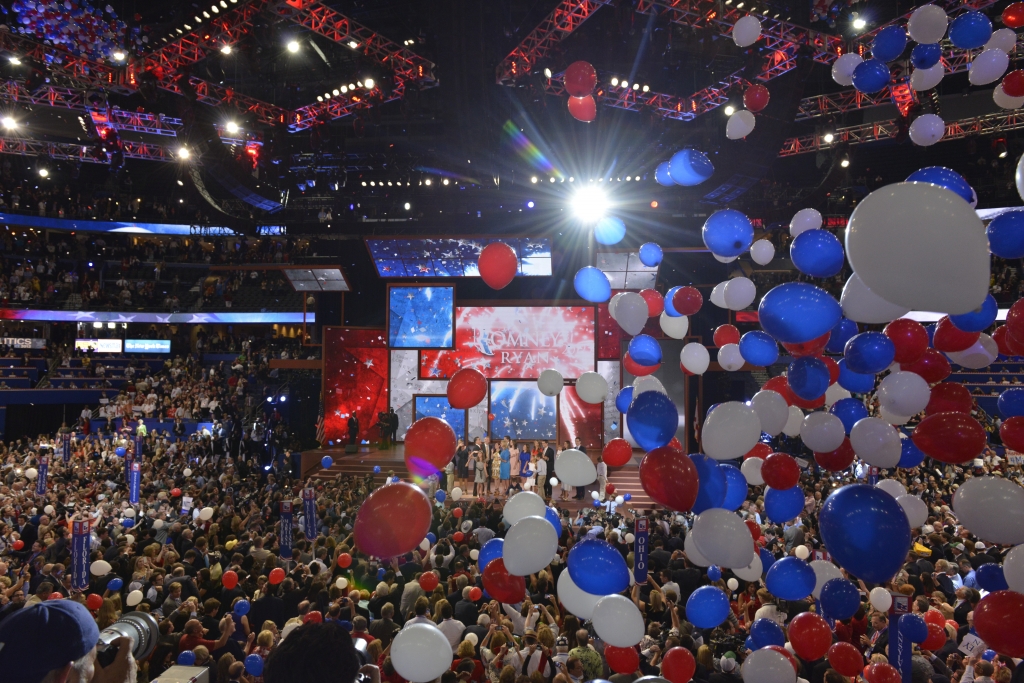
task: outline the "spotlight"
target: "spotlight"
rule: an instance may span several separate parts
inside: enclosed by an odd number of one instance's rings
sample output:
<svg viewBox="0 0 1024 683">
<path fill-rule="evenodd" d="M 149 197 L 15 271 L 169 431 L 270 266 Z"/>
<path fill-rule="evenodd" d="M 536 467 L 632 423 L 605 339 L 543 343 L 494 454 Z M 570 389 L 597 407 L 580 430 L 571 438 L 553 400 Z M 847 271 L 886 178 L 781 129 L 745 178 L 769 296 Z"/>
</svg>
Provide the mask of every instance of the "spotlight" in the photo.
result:
<svg viewBox="0 0 1024 683">
<path fill-rule="evenodd" d="M 425 185 L 429 186 L 432 184 L 432 180 L 429 178 L 427 178 L 424 182 Z"/>
<path fill-rule="evenodd" d="M 572 183 L 574 182 L 574 177 L 570 176 L 569 178 L 569 182 Z"/>
<path fill-rule="evenodd" d="M 332 90 L 332 94 L 335 96 L 339 96 L 340 95 L 339 88 L 338 90 L 337 88 Z"/>
<path fill-rule="evenodd" d="M 216 6 L 218 5 L 212 5 L 211 8 L 211 12 L 215 13 L 219 13 L 220 9 Z"/>
<path fill-rule="evenodd" d="M 552 183 L 556 182 L 556 179 L 554 177 L 550 177 L 550 182 Z"/>
<path fill-rule="evenodd" d="M 632 86 L 632 90 L 636 91 L 639 90 L 640 86 L 640 84 L 638 83 L 633 83 Z"/>
<path fill-rule="evenodd" d="M 724 108 L 724 112 L 726 116 L 731 116 L 735 113 L 736 109 L 733 105 L 729 104 Z"/>
<path fill-rule="evenodd" d="M 603 190 L 597 187 L 585 187 L 575 192 L 570 201 L 571 208 L 576 216 L 585 223 L 594 223 L 603 218 L 610 205 L 607 195 Z"/>
<path fill-rule="evenodd" d="M 340 91 L 342 94 L 346 94 L 348 91 L 348 87 L 347 85 L 344 85 L 340 86 Z"/>
<path fill-rule="evenodd" d="M 177 151 L 177 155 L 179 159 L 188 159 L 190 156 L 190 152 L 187 147 L 181 146 Z"/>
<path fill-rule="evenodd" d="M 287 400 L 287 395 L 282 395 L 279 397 L 279 401 L 282 402 L 286 402 Z"/>
<path fill-rule="evenodd" d="M 619 84 L 619 80 L 617 77 L 613 77 L 610 82 L 610 83 L 613 87 L 618 85 Z"/>
<path fill-rule="evenodd" d="M 531 208 L 531 209 L 535 207 L 535 202 L 531 200 L 526 203 L 527 208 Z"/>
<path fill-rule="evenodd" d="M 865 29 L 867 24 L 866 20 L 860 17 L 855 14 L 853 19 L 852 26 L 855 30 L 859 31 Z"/>
<path fill-rule="evenodd" d="M 445 186 L 449 185 L 449 180 L 448 178 L 444 178 L 442 182 Z"/>
<path fill-rule="evenodd" d="M 49 170 L 47 168 L 43 167 L 38 170 L 38 174 L 42 177 L 45 178 L 49 176 L 50 174 Z"/>
<path fill-rule="evenodd" d="M 658 208 L 658 204 L 659 205 L 657 200 L 652 200 L 650 203 L 651 208 Z"/>
<path fill-rule="evenodd" d="M 848 168 L 851 162 L 849 157 L 847 154 L 843 154 L 840 158 L 840 164 L 841 168 Z"/>
<path fill-rule="evenodd" d="M 292 40 L 287 43 L 287 50 L 292 53 L 297 53 L 300 48 L 299 42 L 295 40 Z"/>
<path fill-rule="evenodd" d="M 628 84 L 627 80 L 623 79 L 620 83 L 620 84 L 623 89 L 627 89 L 629 86 L 629 82 Z"/>
<path fill-rule="evenodd" d="M 112 53 L 113 60 L 119 62 L 125 60 L 125 53 L 119 50 Z"/>
<path fill-rule="evenodd" d="M 177 183 L 179 186 L 184 186 L 184 182 L 180 179 L 179 180 L 178 178 Z"/>
<path fill-rule="evenodd" d="M 13 65 L 19 65 L 22 63 L 20 59 L 16 56 L 12 55 L 8 58 L 9 62 Z"/>
<path fill-rule="evenodd" d="M 375 83 L 374 79 L 370 78 L 366 78 L 364 81 L 364 87 L 369 90 L 370 90 L 374 89 Z"/>
<path fill-rule="evenodd" d="M 359 46 L 359 42 L 358 42 L 354 40 L 349 40 L 348 45 L 351 49 L 355 49 Z"/>
<path fill-rule="evenodd" d="M 824 133 L 823 140 L 825 143 L 832 143 L 834 140 L 834 134 L 831 132 L 829 132 L 825 134 Z"/>
<path fill-rule="evenodd" d="M 531 179 L 531 183 L 535 184 L 538 182 L 538 178 L 536 176 L 532 176 Z"/>
<path fill-rule="evenodd" d="M 5 130 L 12 130 L 16 129 L 18 125 L 16 120 L 10 116 L 4 116 L 0 122 Z"/>
<path fill-rule="evenodd" d="M 367 186 L 367 182 L 365 181 L 361 181 L 361 185 L 362 187 L 366 187 Z"/>
<path fill-rule="evenodd" d="M 233 121 L 228 121 L 225 126 L 225 130 L 230 134 L 235 134 L 239 132 L 239 127 L 237 123 Z"/>
<path fill-rule="evenodd" d="M 646 93 L 650 91 L 650 87 L 649 86 L 645 84 L 642 88 L 642 92 Z"/>
<path fill-rule="evenodd" d="M 348 89 L 351 90 L 355 90 L 356 88 L 355 84 L 350 83 L 349 85 L 348 83 Z"/>
<path fill-rule="evenodd" d="M 233 46 L 226 44 L 225 45 L 221 47 L 221 53 L 225 55 L 228 55 L 232 53 L 232 47 Z"/>
<path fill-rule="evenodd" d="M 998 158 L 1002 159 L 1007 157 L 1008 153 L 1006 142 L 1003 140 L 998 140 L 996 146 L 996 150 Z"/>
<path fill-rule="evenodd" d="M 407 203 L 404 203 L 404 209 L 407 211 L 411 209 L 411 205 L 409 202 L 405 202 Z"/>
</svg>

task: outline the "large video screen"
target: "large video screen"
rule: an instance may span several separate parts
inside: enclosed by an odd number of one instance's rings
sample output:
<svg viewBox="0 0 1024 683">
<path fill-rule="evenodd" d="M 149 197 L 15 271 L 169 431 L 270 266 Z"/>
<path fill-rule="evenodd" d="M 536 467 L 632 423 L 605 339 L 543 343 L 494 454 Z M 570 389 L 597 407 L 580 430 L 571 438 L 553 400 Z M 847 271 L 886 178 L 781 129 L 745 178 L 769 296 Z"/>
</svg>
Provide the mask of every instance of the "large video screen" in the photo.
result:
<svg viewBox="0 0 1024 683">
<path fill-rule="evenodd" d="M 490 379 L 536 379 L 544 369 L 556 369 L 566 378 L 575 378 L 595 368 L 595 313 L 593 307 L 458 307 L 456 311 L 455 347 L 449 351 L 421 351 L 420 356 L 420 376 L 425 379 L 450 377 L 461 367 L 474 367 Z"/>
<path fill-rule="evenodd" d="M 490 414 L 494 416 L 490 423 L 490 434 L 493 440 L 508 436 L 515 440 L 526 439 L 546 439 L 551 440 L 557 438 L 557 416 L 556 397 L 543 395 L 533 381 L 491 381 L 491 395 Z"/>
<path fill-rule="evenodd" d="M 493 242 L 502 242 L 510 245 L 516 253 L 518 261 L 517 276 L 551 276 L 551 244 L 549 238 L 436 238 L 432 239 L 412 238 L 369 238 L 365 241 L 381 278 L 409 277 L 440 278 L 479 277 L 478 257 L 484 247 Z"/>
<path fill-rule="evenodd" d="M 75 339 L 75 346 L 76 350 L 91 351 L 101 353 L 121 353 L 122 349 L 122 339 L 117 339 L 106 338 L 102 339 Z"/>
<path fill-rule="evenodd" d="M 453 336 L 454 298 L 454 286 L 391 286 L 389 290 L 389 324 L 388 331 L 389 347 L 393 349 L 451 348 Z"/>
<path fill-rule="evenodd" d="M 124 349 L 126 353 L 171 353 L 171 344 L 170 340 L 149 339 L 126 339 L 124 343 Z"/>
</svg>

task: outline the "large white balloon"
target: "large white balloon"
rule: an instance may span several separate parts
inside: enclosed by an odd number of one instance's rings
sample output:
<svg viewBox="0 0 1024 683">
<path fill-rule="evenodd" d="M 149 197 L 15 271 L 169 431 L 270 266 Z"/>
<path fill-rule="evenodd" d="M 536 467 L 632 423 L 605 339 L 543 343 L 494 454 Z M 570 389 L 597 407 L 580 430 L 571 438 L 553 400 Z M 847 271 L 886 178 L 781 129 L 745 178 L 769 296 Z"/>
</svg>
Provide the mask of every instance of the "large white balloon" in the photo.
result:
<svg viewBox="0 0 1024 683">
<path fill-rule="evenodd" d="M 759 418 L 761 426 L 761 431 L 775 437 L 781 433 L 789 418 L 789 407 L 782 395 L 772 390 L 761 390 L 752 397 L 750 404 Z"/>
<path fill-rule="evenodd" d="M 775 247 L 771 242 L 765 239 L 761 239 L 756 241 L 751 245 L 750 252 L 752 260 L 759 265 L 766 265 L 773 260 L 775 253 Z"/>
<path fill-rule="evenodd" d="M 905 416 L 896 414 L 884 407 L 880 407 L 878 417 L 890 425 L 899 426 L 906 424 L 912 416 Z"/>
<path fill-rule="evenodd" d="M 728 282 L 719 282 L 713 289 L 709 297 L 712 304 L 721 308 L 727 308 L 724 296 L 725 288 Z"/>
<path fill-rule="evenodd" d="M 1018 545 L 1011 549 L 1004 559 L 1003 566 L 1003 572 L 1010 589 L 1019 593 L 1024 593 L 1024 546 Z"/>
<path fill-rule="evenodd" d="M 904 416 L 912 416 L 924 410 L 927 406 L 930 399 L 930 385 L 917 373 L 901 371 L 892 373 L 885 377 L 881 382 L 877 390 L 877 396 L 881 407 L 897 415 Z"/>
<path fill-rule="evenodd" d="M 743 683 L 797 683 L 797 674 L 788 657 L 775 650 L 764 648 L 754 651 L 746 657 L 741 667 L 741 672 Z"/>
<path fill-rule="evenodd" d="M 637 644 L 643 639 L 645 630 L 643 617 L 636 605 L 628 598 L 617 594 L 604 597 L 595 604 L 592 616 L 592 622 L 598 635 L 606 644 L 618 647 L 631 647 Z"/>
<path fill-rule="evenodd" d="M 970 369 L 981 369 L 987 367 L 998 358 L 998 344 L 987 334 L 981 333 L 977 342 L 966 350 L 947 354 L 950 360 L 963 367 Z"/>
<path fill-rule="evenodd" d="M 837 59 L 833 64 L 831 72 L 833 80 L 840 85 L 848 87 L 853 85 L 853 72 L 864 60 L 860 55 L 854 52 L 848 52 Z"/>
<path fill-rule="evenodd" d="M 837 383 L 829 386 L 825 394 L 825 407 L 829 408 L 836 402 L 845 398 L 850 398 L 852 394 Z"/>
<path fill-rule="evenodd" d="M 845 439 L 845 429 L 841 420 L 833 414 L 826 412 L 812 412 L 804 417 L 800 432 L 800 436 L 805 446 L 816 452 L 827 453 L 838 449 Z"/>
<path fill-rule="evenodd" d="M 544 517 L 546 513 L 546 503 L 540 495 L 529 491 L 522 491 L 514 495 L 506 502 L 502 511 L 504 519 L 507 525 L 512 526 L 525 517 L 532 516 Z"/>
<path fill-rule="evenodd" d="M 993 89 L 993 101 L 1001 108 L 1010 110 L 1019 108 L 1024 105 L 1024 97 L 1012 97 L 1006 93 L 1001 83 Z"/>
<path fill-rule="evenodd" d="M 736 277 L 727 282 L 724 292 L 724 299 L 728 308 L 738 311 L 747 308 L 754 300 L 756 296 L 756 288 L 753 282 L 747 277 Z"/>
<path fill-rule="evenodd" d="M 1013 545 L 1024 543 L 1024 488 L 1010 480 L 991 476 L 983 476 L 969 479 L 958 488 L 953 498 L 953 510 L 964 527 L 986 542 Z"/>
<path fill-rule="evenodd" d="M 757 413 L 749 406 L 737 400 L 719 404 L 708 416 L 702 429 L 702 444 L 707 455 L 717 460 L 728 460 L 741 457 L 751 450 L 757 443 L 761 434 L 761 425 Z"/>
<path fill-rule="evenodd" d="M 907 28 L 911 38 L 917 43 L 928 44 L 938 43 L 946 33 L 948 20 L 945 10 L 935 5 L 925 5 L 915 10 L 909 19 Z"/>
<path fill-rule="evenodd" d="M 580 399 L 591 404 L 599 404 L 603 403 L 608 393 L 608 384 L 606 379 L 600 374 L 596 372 L 586 372 L 579 377 L 576 383 L 576 392 Z"/>
<path fill-rule="evenodd" d="M 754 44 L 761 37 L 761 23 L 757 18 L 751 15 L 746 15 L 738 20 L 734 26 L 731 34 L 734 42 L 737 46 L 743 48 Z"/>
<path fill-rule="evenodd" d="M 444 633 L 432 624 L 419 623 L 408 625 L 399 631 L 392 642 L 391 651 L 391 661 L 397 673 L 411 683 L 427 683 L 438 678 L 451 667 L 451 648 Z"/>
<path fill-rule="evenodd" d="M 915 69 L 911 75 L 911 85 L 915 91 L 920 92 L 926 91 L 935 87 L 943 80 L 945 73 L 943 63 L 940 61 L 931 67 L 923 69 Z"/>
<path fill-rule="evenodd" d="M 903 509 L 907 517 L 909 524 L 912 529 L 917 529 L 924 525 L 928 517 L 928 512 L 927 505 L 919 497 L 907 494 L 897 497 L 897 501 Z"/>
<path fill-rule="evenodd" d="M 1015 182 L 1018 194 L 1024 200 L 1024 156 L 1022 156 L 1017 165 L 1015 175 Z"/>
<path fill-rule="evenodd" d="M 927 183 L 903 182 L 884 187 L 871 193 L 856 207 L 849 220 L 846 236 L 846 253 L 854 271 L 870 290 L 890 303 L 918 310 L 947 312 L 952 315 L 967 313 L 980 307 L 988 293 L 990 258 L 985 230 L 978 216 L 962 198 L 947 189 Z"/>
<path fill-rule="evenodd" d="M 588 593 L 579 588 L 571 579 L 569 572 L 564 570 L 560 573 L 557 583 L 557 593 L 559 601 L 564 605 L 567 610 L 586 622 L 592 618 L 594 607 L 603 596 Z"/>
<path fill-rule="evenodd" d="M 804 414 L 800 408 L 796 406 L 788 406 L 789 415 L 786 424 L 783 429 L 783 433 L 790 437 L 795 437 L 799 435 L 803 424 Z"/>
<path fill-rule="evenodd" d="M 992 49 L 996 49 L 1006 53 L 1013 51 L 1016 45 L 1017 36 L 1013 29 L 1003 28 L 993 32 L 991 37 L 984 47 L 985 51 Z"/>
<path fill-rule="evenodd" d="M 556 396 L 561 392 L 564 382 L 563 376 L 557 370 L 551 369 L 545 369 L 540 374 L 537 381 L 538 388 L 541 393 L 547 396 Z"/>
<path fill-rule="evenodd" d="M 897 466 L 901 456 L 902 447 L 898 431 L 892 426 L 879 418 L 870 417 L 859 420 L 853 427 L 850 434 L 850 443 L 856 455 L 869 464 L 882 468 L 888 468 Z"/>
<path fill-rule="evenodd" d="M 745 581 L 752 582 L 759 581 L 763 572 L 763 565 L 759 555 L 754 552 L 752 562 L 744 568 L 732 568 L 733 573 L 739 578 Z"/>
<path fill-rule="evenodd" d="M 730 263 L 737 260 L 738 256 L 722 256 L 715 254 L 711 255 L 718 261 L 722 263 Z"/>
<path fill-rule="evenodd" d="M 732 569 L 748 566 L 752 560 L 754 548 L 750 540 L 750 531 L 738 515 L 722 508 L 711 508 L 701 513 L 695 518 L 691 532 L 698 550 L 709 561 L 715 565 Z"/>
<path fill-rule="evenodd" d="M 724 370 L 731 372 L 741 370 L 745 362 L 739 349 L 739 344 L 732 343 L 722 346 L 718 351 L 717 358 L 718 362 Z"/>
<path fill-rule="evenodd" d="M 749 485 L 757 486 L 765 484 L 761 472 L 764 460 L 758 457 L 752 457 L 743 461 L 740 468 Z"/>
<path fill-rule="evenodd" d="M 973 85 L 986 85 L 994 82 L 1003 76 L 1009 65 L 1009 58 L 1006 52 L 997 48 L 988 48 L 974 58 L 970 66 L 969 79 Z"/>
<path fill-rule="evenodd" d="M 840 569 L 830 561 L 824 560 L 814 560 L 808 564 L 814 571 L 816 579 L 815 586 L 812 592 L 812 596 L 817 599 L 820 598 L 820 592 L 825 583 L 834 578 L 843 578 Z"/>
<path fill-rule="evenodd" d="M 856 322 L 871 324 L 888 323 L 907 314 L 910 309 L 890 303 L 870 290 L 863 282 L 857 274 L 853 273 L 846 282 L 840 300 L 844 316 Z"/>
<path fill-rule="evenodd" d="M 211 519 L 214 513 L 214 509 L 211 507 L 205 507 L 200 510 L 199 517 L 200 520 L 205 521 Z"/>
<path fill-rule="evenodd" d="M 894 498 L 899 498 L 899 497 L 907 494 L 906 488 L 898 480 L 892 479 L 885 479 L 878 482 L 876 488 L 880 489 L 890 494 Z"/>
<path fill-rule="evenodd" d="M 869 600 L 872 606 L 876 609 L 884 613 L 888 611 L 893 602 L 891 593 L 883 587 L 879 586 L 872 589 L 869 594 Z"/>
<path fill-rule="evenodd" d="M 104 576 L 110 573 L 111 569 L 112 569 L 110 563 L 104 560 L 95 560 L 90 566 L 90 573 L 95 576 Z"/>
<path fill-rule="evenodd" d="M 136 589 L 130 592 L 126 597 L 126 603 L 128 607 L 133 607 L 141 603 L 144 596 L 141 590 Z"/>
<path fill-rule="evenodd" d="M 790 225 L 790 230 L 791 236 L 795 238 L 797 236 L 808 230 L 820 229 L 823 223 L 823 218 L 821 214 L 818 210 L 811 208 L 806 208 L 798 211 L 791 220 Z"/>
<path fill-rule="evenodd" d="M 706 567 L 710 566 L 712 562 L 708 560 L 702 554 L 694 541 L 693 533 L 688 533 L 684 540 L 684 552 L 691 563 L 697 566 Z"/>
<path fill-rule="evenodd" d="M 940 141 L 944 135 L 945 131 L 945 123 L 938 115 L 932 114 L 924 114 L 915 119 L 911 124 L 909 131 L 910 138 L 916 144 L 922 146 L 930 146 Z"/>
<path fill-rule="evenodd" d="M 509 574 L 517 576 L 526 576 L 538 572 L 547 567 L 558 550 L 558 535 L 553 525 L 542 514 L 541 516 L 528 516 L 522 518 L 511 526 L 506 535 L 502 549 L 502 558 Z"/>
<path fill-rule="evenodd" d="M 752 132 L 756 124 L 756 120 L 754 114 L 747 110 L 738 110 L 729 117 L 726 128 L 726 137 L 731 140 L 736 140 L 744 138 Z"/>
<path fill-rule="evenodd" d="M 617 320 L 616 315 L 616 311 L 618 302 L 629 292 L 620 292 L 611 297 L 608 303 L 608 308 L 609 314 L 613 320 Z"/>
<path fill-rule="evenodd" d="M 684 339 L 688 331 L 688 316 L 680 316 L 674 317 L 663 311 L 660 316 L 659 321 L 662 331 L 668 336 L 675 339 Z"/>
<path fill-rule="evenodd" d="M 637 292 L 625 292 L 615 305 L 614 314 L 614 319 L 627 334 L 634 336 L 640 333 L 646 324 L 649 316 L 649 310 L 646 302 Z"/>
<path fill-rule="evenodd" d="M 590 458 L 582 452 L 576 449 L 567 449 L 557 455 L 554 463 L 555 473 L 565 487 L 586 486 L 594 482 L 597 478 L 596 468 Z"/>
<path fill-rule="evenodd" d="M 635 378 L 632 385 L 634 390 L 633 400 L 642 393 L 649 391 L 656 391 L 667 396 L 667 391 L 661 381 L 652 375 L 648 375 Z"/>
<path fill-rule="evenodd" d="M 696 375 L 701 375 L 705 373 L 709 366 L 710 362 L 710 355 L 706 347 L 696 342 L 692 342 L 685 345 L 680 352 L 680 361 L 683 367 L 690 373 Z"/>
</svg>

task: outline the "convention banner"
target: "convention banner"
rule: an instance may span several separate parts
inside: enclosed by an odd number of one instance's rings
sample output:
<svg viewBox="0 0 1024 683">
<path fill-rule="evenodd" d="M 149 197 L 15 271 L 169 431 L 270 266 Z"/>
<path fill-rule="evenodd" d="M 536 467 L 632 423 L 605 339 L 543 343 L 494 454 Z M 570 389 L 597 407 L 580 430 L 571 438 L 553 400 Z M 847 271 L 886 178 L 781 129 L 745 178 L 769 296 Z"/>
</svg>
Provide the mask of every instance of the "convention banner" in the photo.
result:
<svg viewBox="0 0 1024 683">
<path fill-rule="evenodd" d="M 281 558 L 290 559 L 292 551 L 292 526 L 293 520 L 292 505 L 292 501 L 282 501 L 280 504 L 280 524 L 279 555 Z"/>
<path fill-rule="evenodd" d="M 649 536 L 648 518 L 644 517 L 639 517 L 635 520 L 634 543 L 634 577 L 635 581 L 638 585 L 642 585 L 647 582 L 648 574 Z"/>
<path fill-rule="evenodd" d="M 129 483 L 129 503 L 132 505 L 138 505 L 140 496 L 140 482 L 141 478 L 140 465 L 138 461 L 132 463 L 130 470 Z"/>
<path fill-rule="evenodd" d="M 317 535 L 317 515 L 315 497 L 315 489 L 311 488 L 304 488 L 302 492 L 305 526 L 304 533 L 308 539 L 315 539 Z"/>
<path fill-rule="evenodd" d="M 40 496 L 44 496 L 46 492 L 47 481 L 49 462 L 49 456 L 42 456 L 37 469 L 36 494 Z"/>
<path fill-rule="evenodd" d="M 72 588 L 76 590 L 86 590 L 89 585 L 89 566 L 90 534 L 91 528 L 88 521 L 74 520 L 72 524 L 71 557 Z"/>
<path fill-rule="evenodd" d="M 64 433 L 62 436 L 62 455 L 64 463 L 67 464 L 69 462 L 71 454 L 71 433 Z"/>
</svg>

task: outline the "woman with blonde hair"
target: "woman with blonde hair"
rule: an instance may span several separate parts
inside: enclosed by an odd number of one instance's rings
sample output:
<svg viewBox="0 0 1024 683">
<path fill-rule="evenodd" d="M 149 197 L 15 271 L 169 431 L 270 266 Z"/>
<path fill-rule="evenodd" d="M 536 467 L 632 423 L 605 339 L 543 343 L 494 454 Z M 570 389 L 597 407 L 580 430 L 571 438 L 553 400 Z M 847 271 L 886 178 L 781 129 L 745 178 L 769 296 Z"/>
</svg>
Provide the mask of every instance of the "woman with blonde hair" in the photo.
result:
<svg viewBox="0 0 1024 683">
<path fill-rule="evenodd" d="M 110 598 L 104 598 L 101 606 L 98 611 L 96 619 L 98 627 L 101 631 L 117 621 L 120 615 L 115 601 Z"/>
<path fill-rule="evenodd" d="M 696 659 L 698 664 L 704 666 L 709 673 L 714 671 L 713 653 L 710 647 L 706 645 L 702 645 L 698 649 Z"/>
</svg>

